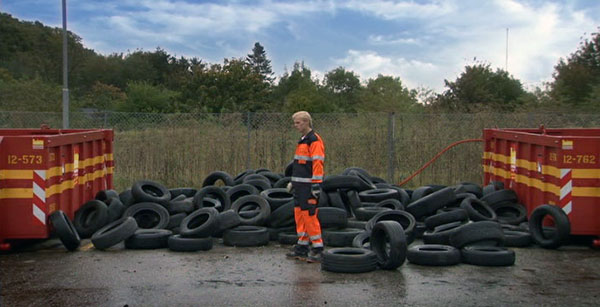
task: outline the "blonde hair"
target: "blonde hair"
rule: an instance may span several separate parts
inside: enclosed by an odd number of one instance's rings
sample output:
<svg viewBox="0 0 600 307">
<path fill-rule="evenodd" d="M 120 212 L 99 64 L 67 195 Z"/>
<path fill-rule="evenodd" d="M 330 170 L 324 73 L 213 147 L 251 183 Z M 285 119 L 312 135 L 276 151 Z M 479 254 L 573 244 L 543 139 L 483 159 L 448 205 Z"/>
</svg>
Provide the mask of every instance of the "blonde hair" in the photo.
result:
<svg viewBox="0 0 600 307">
<path fill-rule="evenodd" d="M 292 115 L 292 120 L 301 119 L 309 122 L 309 125 L 311 129 L 313 126 L 312 118 L 310 114 L 308 112 L 304 111 L 298 111 Z"/>
</svg>

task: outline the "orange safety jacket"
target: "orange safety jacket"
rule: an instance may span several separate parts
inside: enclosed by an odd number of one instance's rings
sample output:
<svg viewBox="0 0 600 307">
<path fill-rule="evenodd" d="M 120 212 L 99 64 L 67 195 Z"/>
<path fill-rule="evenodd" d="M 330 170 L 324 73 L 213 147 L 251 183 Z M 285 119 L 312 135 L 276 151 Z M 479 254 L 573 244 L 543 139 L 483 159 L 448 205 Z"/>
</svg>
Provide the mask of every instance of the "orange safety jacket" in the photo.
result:
<svg viewBox="0 0 600 307">
<path fill-rule="evenodd" d="M 312 130 L 298 141 L 294 157 L 291 181 L 301 183 L 321 183 L 324 175 L 324 161 L 325 157 L 324 148 L 324 144 L 320 136 Z"/>
</svg>

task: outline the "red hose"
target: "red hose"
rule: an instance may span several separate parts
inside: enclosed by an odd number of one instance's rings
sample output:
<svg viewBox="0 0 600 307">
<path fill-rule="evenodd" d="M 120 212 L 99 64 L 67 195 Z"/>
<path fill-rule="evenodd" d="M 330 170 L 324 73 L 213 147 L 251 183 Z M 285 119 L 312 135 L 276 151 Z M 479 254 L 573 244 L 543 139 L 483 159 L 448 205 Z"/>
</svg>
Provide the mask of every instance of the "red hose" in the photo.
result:
<svg viewBox="0 0 600 307">
<path fill-rule="evenodd" d="M 399 183 L 398 185 L 401 186 L 405 184 L 419 174 L 432 163 L 436 160 L 444 153 L 451 148 L 455 146 L 463 143 L 474 142 L 482 142 L 485 140 L 481 139 L 465 139 L 467 140 L 463 140 L 455 142 L 451 144 L 441 151 L 433 158 L 428 162 L 425 164 L 418 170 L 410 176 Z"/>
</svg>

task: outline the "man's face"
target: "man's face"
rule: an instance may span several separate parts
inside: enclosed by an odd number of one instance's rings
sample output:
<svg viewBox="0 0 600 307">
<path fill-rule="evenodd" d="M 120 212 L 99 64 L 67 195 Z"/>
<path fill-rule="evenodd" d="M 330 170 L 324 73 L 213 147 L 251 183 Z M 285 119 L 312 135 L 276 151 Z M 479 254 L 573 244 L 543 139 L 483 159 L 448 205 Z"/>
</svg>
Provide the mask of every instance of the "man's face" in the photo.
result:
<svg viewBox="0 0 600 307">
<path fill-rule="evenodd" d="M 309 122 L 306 120 L 302 120 L 304 119 L 296 118 L 298 119 L 294 119 L 294 126 L 300 133 L 304 133 L 308 131 L 309 129 Z"/>
</svg>

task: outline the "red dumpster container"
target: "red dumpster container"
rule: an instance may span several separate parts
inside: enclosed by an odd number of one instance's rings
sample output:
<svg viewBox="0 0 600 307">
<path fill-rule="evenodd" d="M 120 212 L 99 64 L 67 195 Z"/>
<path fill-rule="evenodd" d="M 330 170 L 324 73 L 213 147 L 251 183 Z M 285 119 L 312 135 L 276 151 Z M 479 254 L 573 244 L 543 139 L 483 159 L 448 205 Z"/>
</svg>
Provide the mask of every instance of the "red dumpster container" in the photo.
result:
<svg viewBox="0 0 600 307">
<path fill-rule="evenodd" d="M 537 207 L 543 204 L 550 204 L 558 206 L 568 215 L 571 225 L 571 233 L 575 235 L 589 235 L 600 236 L 600 129 L 546 129 L 542 126 L 538 129 L 484 129 L 485 146 L 483 159 L 484 183 L 487 184 L 491 181 L 503 181 L 506 187 L 515 190 L 521 203 L 527 207 L 528 215 Z"/>
<path fill-rule="evenodd" d="M 94 198 L 98 191 L 113 188 L 113 130 L 39 129 L 0 129 L 0 248 L 9 250 L 10 246 L 6 241 L 12 239 L 49 238 L 48 215 L 56 210 L 63 210 L 72 220 L 76 210 L 84 203 Z"/>
</svg>

